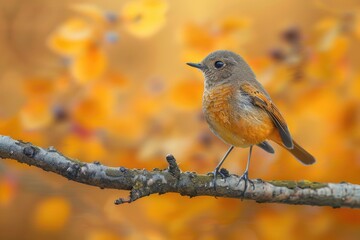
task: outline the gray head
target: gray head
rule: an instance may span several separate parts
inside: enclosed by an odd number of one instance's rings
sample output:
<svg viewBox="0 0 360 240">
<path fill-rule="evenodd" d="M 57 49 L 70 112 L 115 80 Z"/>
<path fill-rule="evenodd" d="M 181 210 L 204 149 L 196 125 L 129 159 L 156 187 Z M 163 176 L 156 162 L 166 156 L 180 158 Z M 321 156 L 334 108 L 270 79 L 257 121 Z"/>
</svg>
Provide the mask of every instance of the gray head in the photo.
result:
<svg viewBox="0 0 360 240">
<path fill-rule="evenodd" d="M 186 63 L 190 66 L 200 69 L 203 73 L 205 77 L 205 83 L 206 87 L 211 87 L 225 82 L 236 81 L 236 82 L 244 80 L 245 81 L 250 81 L 256 78 L 251 69 L 244 59 L 237 54 L 230 51 L 224 50 L 220 50 L 211 53 L 200 63 Z"/>
</svg>

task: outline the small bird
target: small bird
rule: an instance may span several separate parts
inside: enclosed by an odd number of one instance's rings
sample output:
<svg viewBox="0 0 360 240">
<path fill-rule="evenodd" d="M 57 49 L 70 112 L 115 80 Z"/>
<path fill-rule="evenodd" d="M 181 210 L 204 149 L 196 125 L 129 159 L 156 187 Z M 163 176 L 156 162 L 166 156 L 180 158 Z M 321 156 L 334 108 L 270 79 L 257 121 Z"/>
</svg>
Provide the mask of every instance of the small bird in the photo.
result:
<svg viewBox="0 0 360 240">
<path fill-rule="evenodd" d="M 305 165 L 309 165 L 315 163 L 315 158 L 292 139 L 286 123 L 283 117 L 278 109 L 272 101 L 269 95 L 263 87 L 257 80 L 255 75 L 250 67 L 241 56 L 230 51 L 220 50 L 211 53 L 200 63 L 187 63 L 189 66 L 197 68 L 203 72 L 205 79 L 205 87 L 203 97 L 203 103 L 202 107 L 205 118 L 212 132 L 224 142 L 231 146 L 214 170 L 214 177 L 213 184 L 216 189 L 216 180 L 218 174 L 223 175 L 219 170 L 223 163 L 234 147 L 250 148 L 246 167 L 245 171 L 241 177 L 239 183 L 243 180 L 245 184 L 242 194 L 244 196 L 248 186 L 248 182 L 254 187 L 253 183 L 248 177 L 248 173 L 253 145 L 255 145 L 270 153 L 274 153 L 274 150 L 267 140 L 271 140 L 288 150 L 293 156 Z"/>
</svg>

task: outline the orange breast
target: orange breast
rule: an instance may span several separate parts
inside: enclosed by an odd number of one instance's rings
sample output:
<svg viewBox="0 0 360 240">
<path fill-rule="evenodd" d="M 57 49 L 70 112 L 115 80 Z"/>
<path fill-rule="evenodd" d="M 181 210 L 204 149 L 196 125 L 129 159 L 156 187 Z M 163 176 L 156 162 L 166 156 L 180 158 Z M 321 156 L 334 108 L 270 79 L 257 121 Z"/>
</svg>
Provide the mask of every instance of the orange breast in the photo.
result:
<svg viewBox="0 0 360 240">
<path fill-rule="evenodd" d="M 257 144 L 267 139 L 270 134 L 274 129 L 274 126 L 268 114 L 261 109 L 253 105 L 248 97 L 241 95 L 239 91 L 229 85 L 215 86 L 210 90 L 205 90 L 203 98 L 203 111 L 210 128 L 214 133 L 216 135 L 226 143 L 239 147 L 247 147 L 254 144 Z"/>
</svg>

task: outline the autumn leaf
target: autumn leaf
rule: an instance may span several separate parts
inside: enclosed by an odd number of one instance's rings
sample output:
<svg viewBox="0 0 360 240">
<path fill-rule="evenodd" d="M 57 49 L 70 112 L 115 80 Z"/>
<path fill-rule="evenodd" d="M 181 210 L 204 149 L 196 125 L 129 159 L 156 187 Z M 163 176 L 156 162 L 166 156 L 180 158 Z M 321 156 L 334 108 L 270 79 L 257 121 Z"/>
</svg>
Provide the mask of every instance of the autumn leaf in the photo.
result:
<svg viewBox="0 0 360 240">
<path fill-rule="evenodd" d="M 78 83 L 83 84 L 91 80 L 97 79 L 103 75 L 106 69 L 107 65 L 107 59 L 103 50 L 95 46 L 88 49 L 75 57 L 70 67 L 71 74 Z"/>
<path fill-rule="evenodd" d="M 148 37 L 154 34 L 164 26 L 166 20 L 165 16 L 167 9 L 167 2 L 164 0 L 135 0 L 133 1 L 128 1 L 124 6 L 121 12 L 121 15 L 124 22 L 124 25 L 128 32 L 137 37 Z"/>
<path fill-rule="evenodd" d="M 51 79 L 41 78 L 31 78 L 25 80 L 23 86 L 25 94 L 29 97 L 36 97 L 43 96 L 47 96 L 52 94 L 54 90 L 54 83 Z"/>
<path fill-rule="evenodd" d="M 83 127 L 91 129 L 98 128 L 104 125 L 104 124 L 112 113 L 114 108 L 114 97 L 111 90 L 105 87 L 98 87 L 93 89 L 82 98 L 77 101 L 74 105 L 72 112 L 74 121 Z"/>
<path fill-rule="evenodd" d="M 0 21 L 0 29 L 10 30 L 9 41 L 1 41 L 0 82 L 0 130 L 2 135 L 31 142 L 43 147 L 53 146 L 66 156 L 88 162 L 100 161 L 104 165 L 139 169 L 167 168 L 166 154 L 173 153 L 182 171 L 195 171 L 202 174 L 212 171 L 227 150 L 227 146 L 211 132 L 201 112 L 201 102 L 204 85 L 201 72 L 187 68 L 185 62 L 199 62 L 213 50 L 228 49 L 240 54 L 248 63 L 283 115 L 295 140 L 316 157 L 317 163 L 309 167 L 301 165 L 285 150 L 273 143 L 275 154 L 269 154 L 255 147 L 250 167 L 250 178 L 299 180 L 304 179 L 325 182 L 359 182 L 360 152 L 360 79 L 359 62 L 360 16 L 359 5 L 355 0 L 348 3 L 319 1 L 307 4 L 306 10 L 296 14 L 299 4 L 292 1 L 279 1 L 283 8 L 256 7 L 239 1 L 216 3 L 211 1 L 186 3 L 179 1 L 155 0 L 125 0 L 127 1 L 60 2 L 43 1 L 40 8 L 32 0 L 19 7 L 17 1 L 7 1 L 5 10 L 17 10 L 15 21 Z M 84 190 L 84 186 L 62 180 L 51 174 L 40 172 L 33 167 L 4 160 L 0 165 L 1 239 L 40 238 L 88 239 L 93 240 L 114 239 L 278 239 L 287 238 L 304 239 L 359 239 L 359 213 L 353 210 L 279 205 L 265 205 L 233 199 L 198 197 L 189 199 L 174 194 L 158 195 L 119 208 L 112 203 L 117 197 L 128 197 L 128 192 L 94 189 Z M 241 174 L 245 168 L 248 149 L 236 148 L 223 165 L 232 174 Z M 45 194 L 50 188 L 61 195 L 50 197 Z M 56 59 L 40 46 L 44 41 Z M 303 77 L 295 79 L 293 75 L 298 68 Z M 30 17 L 27 10 L 36 9 L 34 16 Z M 164 32 L 152 40 L 148 38 L 161 31 Z M 63 183 L 70 185 L 63 191 L 60 187 Z M 17 227 L 24 226 L 24 219 L 30 223 L 30 227 Z M 321 2 L 324 8 L 315 7 Z M 16 176 L 16 182 L 8 177 Z"/>
<path fill-rule="evenodd" d="M 184 58 L 189 59 L 194 59 L 195 61 L 199 61 L 212 51 L 220 49 L 226 49 L 236 51 L 250 39 L 250 35 L 248 30 L 250 25 L 250 21 L 249 19 L 236 16 L 227 16 L 227 17 L 217 21 L 199 24 L 200 23 L 189 23 L 184 26 L 180 36 L 184 46 Z"/>
<path fill-rule="evenodd" d="M 28 130 L 37 130 L 44 127 L 48 126 L 53 120 L 53 116 L 48 101 L 45 99 L 40 98 L 36 98 L 34 99 L 30 99 L 20 111 L 20 116 L 21 122 L 24 128 Z"/>
<path fill-rule="evenodd" d="M 71 18 L 64 23 L 56 30 L 51 34 L 48 40 L 48 44 L 51 49 L 57 53 L 64 56 L 72 56 L 77 55 L 81 53 L 86 49 L 88 49 L 90 45 L 94 42 L 95 31 L 91 24 L 81 18 Z"/>
</svg>

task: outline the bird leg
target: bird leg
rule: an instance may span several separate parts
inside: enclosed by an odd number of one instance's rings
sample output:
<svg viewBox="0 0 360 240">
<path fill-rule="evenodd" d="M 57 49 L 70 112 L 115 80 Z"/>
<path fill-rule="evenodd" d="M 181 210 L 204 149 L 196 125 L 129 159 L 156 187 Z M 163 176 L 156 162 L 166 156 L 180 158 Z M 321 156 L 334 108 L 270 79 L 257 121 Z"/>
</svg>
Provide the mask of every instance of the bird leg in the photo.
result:
<svg viewBox="0 0 360 240">
<path fill-rule="evenodd" d="M 244 198 L 246 190 L 247 190 L 248 184 L 249 183 L 251 184 L 253 189 L 255 189 L 255 186 L 253 181 L 248 178 L 248 171 L 250 163 L 251 156 L 252 152 L 252 147 L 253 147 L 251 144 L 249 152 L 248 159 L 245 171 L 242 176 L 241 176 L 239 181 L 237 185 L 239 185 L 242 180 L 244 181 L 244 189 L 241 195 L 242 198 Z"/>
<path fill-rule="evenodd" d="M 216 190 L 216 183 L 217 175 L 220 174 L 223 179 L 225 177 L 221 171 L 219 171 L 221 167 L 225 160 L 232 150 L 233 150 L 234 146 L 230 146 L 230 147 L 225 154 L 222 159 L 218 164 L 213 172 L 214 176 L 213 181 L 213 185 Z"/>
</svg>

